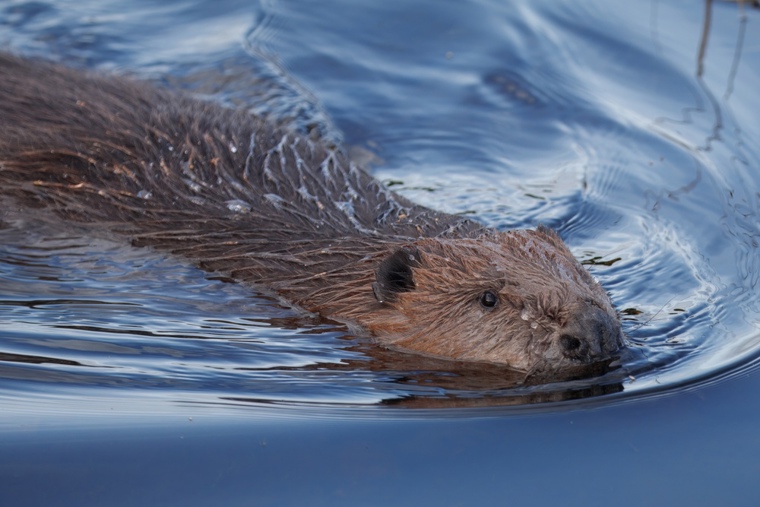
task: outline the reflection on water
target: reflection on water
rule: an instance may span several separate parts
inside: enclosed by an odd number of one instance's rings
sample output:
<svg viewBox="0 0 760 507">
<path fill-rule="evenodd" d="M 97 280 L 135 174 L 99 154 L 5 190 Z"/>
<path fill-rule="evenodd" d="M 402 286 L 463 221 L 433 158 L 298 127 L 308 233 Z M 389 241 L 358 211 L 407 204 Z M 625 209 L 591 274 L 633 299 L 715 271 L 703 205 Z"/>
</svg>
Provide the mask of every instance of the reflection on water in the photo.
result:
<svg viewBox="0 0 760 507">
<path fill-rule="evenodd" d="M 0 40 L 23 53 L 52 56 L 72 64 L 126 71 L 291 123 L 296 128 L 317 131 L 379 161 L 374 173 L 411 199 L 444 211 L 464 213 L 497 228 L 532 227 L 542 222 L 556 229 L 612 295 L 622 315 L 632 355 L 602 377 L 545 386 L 498 367 L 440 362 L 380 349 L 341 326 L 293 312 L 271 297 L 211 276 L 157 253 L 133 248 L 81 230 L 66 230 L 5 206 L 0 234 L 0 376 L 11 399 L 60 396 L 63 401 L 94 396 L 155 396 L 207 404 L 386 405 L 410 407 L 480 406 L 563 401 L 589 396 L 643 395 L 740 371 L 758 358 L 758 191 L 760 95 L 756 94 L 760 11 L 719 1 L 703 11 L 688 3 L 653 1 L 648 11 L 637 4 L 585 0 L 571 6 L 548 2 L 441 3 L 425 0 L 397 5 L 335 0 L 328 7 L 342 16 L 323 16 L 325 2 L 267 3 L 251 7 L 232 2 L 145 2 L 124 14 L 116 2 L 87 2 L 64 8 L 57 3 L 11 2 L 0 8 Z"/>
</svg>

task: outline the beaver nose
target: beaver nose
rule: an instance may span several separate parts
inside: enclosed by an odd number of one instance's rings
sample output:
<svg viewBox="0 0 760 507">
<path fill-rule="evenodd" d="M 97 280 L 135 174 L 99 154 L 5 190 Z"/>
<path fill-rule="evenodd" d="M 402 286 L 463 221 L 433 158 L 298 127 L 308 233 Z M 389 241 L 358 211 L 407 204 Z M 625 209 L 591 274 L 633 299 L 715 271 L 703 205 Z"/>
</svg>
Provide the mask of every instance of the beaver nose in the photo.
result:
<svg viewBox="0 0 760 507">
<path fill-rule="evenodd" d="M 586 362 L 590 362 L 608 358 L 622 346 L 622 333 L 619 321 L 615 316 L 592 304 L 584 304 L 582 309 L 574 314 L 560 330 L 559 343 L 563 353 L 566 357 Z"/>
</svg>

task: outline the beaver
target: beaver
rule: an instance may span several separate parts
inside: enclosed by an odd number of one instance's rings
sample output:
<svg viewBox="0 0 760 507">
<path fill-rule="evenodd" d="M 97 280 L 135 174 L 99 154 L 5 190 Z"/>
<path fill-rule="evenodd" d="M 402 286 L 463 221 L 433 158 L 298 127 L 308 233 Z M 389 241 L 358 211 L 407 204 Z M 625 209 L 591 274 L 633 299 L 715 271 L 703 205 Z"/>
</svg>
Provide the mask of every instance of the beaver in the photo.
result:
<svg viewBox="0 0 760 507">
<path fill-rule="evenodd" d="M 0 192 L 23 206 L 49 208 L 66 220 L 104 225 L 140 246 L 148 246 L 182 256 L 203 268 L 272 291 L 295 307 L 349 324 L 385 346 L 442 358 L 500 364 L 522 372 L 543 372 L 556 379 L 583 366 L 614 360 L 624 344 L 620 321 L 607 293 L 575 258 L 557 234 L 543 225 L 534 230 L 494 230 L 462 217 L 430 210 L 389 190 L 346 157 L 340 148 L 312 134 L 300 133 L 256 115 L 128 77 L 72 69 L 53 63 L 0 53 Z"/>
</svg>

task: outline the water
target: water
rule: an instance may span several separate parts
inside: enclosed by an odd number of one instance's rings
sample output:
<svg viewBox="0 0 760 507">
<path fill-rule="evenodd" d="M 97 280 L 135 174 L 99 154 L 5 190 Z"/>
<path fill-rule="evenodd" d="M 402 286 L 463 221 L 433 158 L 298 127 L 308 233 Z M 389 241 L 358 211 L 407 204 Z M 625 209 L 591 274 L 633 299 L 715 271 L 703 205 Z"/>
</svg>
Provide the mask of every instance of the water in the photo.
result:
<svg viewBox="0 0 760 507">
<path fill-rule="evenodd" d="M 120 2 L 5 2 L 0 5 L 0 44 L 27 54 L 49 56 L 72 65 L 129 73 L 289 121 L 295 129 L 316 128 L 371 164 L 375 175 L 412 200 L 444 211 L 463 213 L 499 229 L 544 224 L 555 227 L 611 294 L 622 314 L 630 346 L 639 353 L 628 378 L 508 390 L 492 372 L 463 372 L 386 357 L 339 326 L 293 312 L 269 296 L 207 274 L 174 259 L 83 230 L 58 227 L 7 207 L 0 230 L 0 497 L 15 505 L 70 504 L 303 504 L 347 505 L 478 504 L 529 503 L 630 504 L 756 505 L 759 406 L 752 392 L 760 387 L 758 282 L 759 125 L 760 11 L 715 1 L 701 77 L 697 76 L 704 5 L 687 1 L 617 2 L 439 2 L 416 0 L 409 2 L 133 2 L 127 11 Z"/>
</svg>

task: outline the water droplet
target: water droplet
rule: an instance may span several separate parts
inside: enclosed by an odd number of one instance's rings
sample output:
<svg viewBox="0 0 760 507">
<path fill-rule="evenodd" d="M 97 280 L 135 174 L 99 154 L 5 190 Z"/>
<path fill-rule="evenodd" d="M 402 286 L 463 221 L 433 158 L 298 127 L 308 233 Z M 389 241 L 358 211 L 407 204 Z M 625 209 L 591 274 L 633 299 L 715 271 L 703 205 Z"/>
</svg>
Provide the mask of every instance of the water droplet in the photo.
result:
<svg viewBox="0 0 760 507">
<path fill-rule="evenodd" d="M 243 201 L 239 200 L 232 200 L 224 202 L 229 210 L 235 213 L 247 213 L 251 211 L 251 206 L 247 203 Z"/>
<path fill-rule="evenodd" d="M 183 178 L 183 180 L 193 192 L 200 193 L 202 189 L 200 185 L 187 178 Z"/>
</svg>

